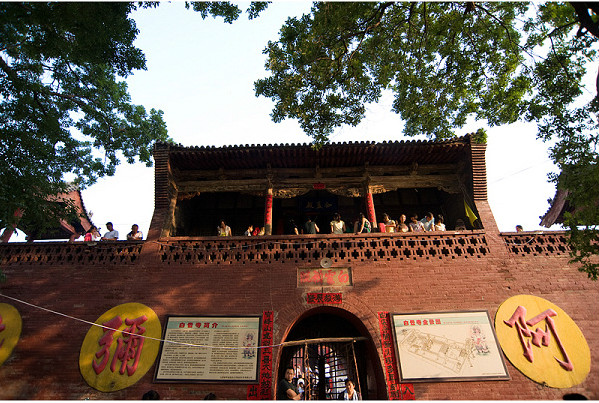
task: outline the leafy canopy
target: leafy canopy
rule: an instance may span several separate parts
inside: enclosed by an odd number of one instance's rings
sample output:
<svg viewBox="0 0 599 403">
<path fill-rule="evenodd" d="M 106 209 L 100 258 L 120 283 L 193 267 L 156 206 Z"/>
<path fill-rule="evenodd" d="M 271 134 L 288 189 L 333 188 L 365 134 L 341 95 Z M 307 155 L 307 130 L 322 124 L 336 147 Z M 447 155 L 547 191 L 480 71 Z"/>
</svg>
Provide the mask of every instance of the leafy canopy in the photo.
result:
<svg viewBox="0 0 599 403">
<path fill-rule="evenodd" d="M 138 33 L 134 21 L 127 16 L 137 7 L 132 3 L 93 3 L 83 2 L 33 3 L 5 3 L 0 3 L 0 225 L 14 224 L 16 211 L 24 212 L 24 220 L 43 229 L 68 213 L 73 213 L 72 206 L 53 203 L 56 195 L 67 190 L 66 173 L 80 187 L 93 183 L 99 177 L 113 174 L 122 154 L 131 164 L 136 158 L 151 165 L 151 147 L 154 142 L 167 140 L 167 131 L 161 112 L 153 109 L 148 113 L 144 107 L 132 104 L 124 79 L 135 70 L 145 69 L 145 56 L 132 44 Z"/>
<path fill-rule="evenodd" d="M 598 100 L 580 106 L 580 97 L 589 94 L 581 84 L 587 68 L 595 60 L 599 35 L 599 4 L 584 2 L 560 3 L 484 2 L 350 2 L 314 3 L 310 14 L 297 18 L 289 18 L 280 31 L 278 40 L 269 42 L 265 50 L 268 77 L 255 81 L 255 95 L 271 98 L 275 103 L 271 116 L 276 123 L 288 118 L 297 119 L 305 132 L 313 137 L 317 145 L 326 141 L 334 129 L 342 125 L 357 125 L 365 115 L 365 105 L 379 100 L 384 89 L 394 93 L 393 109 L 405 122 L 404 135 L 426 134 L 433 139 L 449 138 L 471 118 L 495 126 L 523 120 L 537 123 L 540 139 L 558 139 L 551 155 L 561 171 L 559 186 L 569 189 L 571 201 L 578 207 L 566 224 L 570 229 L 573 255 L 593 279 L 597 277 L 596 256 L 599 252 L 597 211 L 599 175 L 597 168 Z M 586 238 L 575 237 L 583 227 Z"/>
</svg>

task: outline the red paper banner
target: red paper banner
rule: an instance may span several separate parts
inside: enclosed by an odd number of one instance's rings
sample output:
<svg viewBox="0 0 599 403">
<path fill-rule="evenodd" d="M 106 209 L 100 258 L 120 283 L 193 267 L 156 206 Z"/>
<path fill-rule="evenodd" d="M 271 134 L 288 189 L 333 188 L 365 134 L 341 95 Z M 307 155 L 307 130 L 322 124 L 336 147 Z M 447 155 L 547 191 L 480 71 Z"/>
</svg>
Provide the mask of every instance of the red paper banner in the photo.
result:
<svg viewBox="0 0 599 403">
<path fill-rule="evenodd" d="M 247 396 L 247 400 L 272 400 L 272 363 L 273 351 L 272 347 L 273 341 L 273 327 L 274 315 L 273 311 L 264 311 L 262 321 L 261 347 L 259 367 L 259 385 L 248 385 Z"/>
<path fill-rule="evenodd" d="M 415 400 L 415 396 L 413 384 L 401 384 L 399 380 L 398 368 L 394 348 L 390 318 L 389 312 L 380 312 L 378 313 L 381 338 L 381 342 L 388 390 L 390 400 Z"/>
</svg>

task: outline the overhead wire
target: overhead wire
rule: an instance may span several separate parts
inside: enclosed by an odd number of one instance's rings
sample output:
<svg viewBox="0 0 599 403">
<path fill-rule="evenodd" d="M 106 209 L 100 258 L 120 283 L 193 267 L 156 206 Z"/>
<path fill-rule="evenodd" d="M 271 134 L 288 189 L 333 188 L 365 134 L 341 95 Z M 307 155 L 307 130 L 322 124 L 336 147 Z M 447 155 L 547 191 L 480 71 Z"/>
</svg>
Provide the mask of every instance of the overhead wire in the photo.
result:
<svg viewBox="0 0 599 403">
<path fill-rule="evenodd" d="M 132 336 L 160 342 L 173 344 L 190 347 L 237 350 L 252 348 L 261 349 L 266 348 L 279 347 L 285 345 L 282 343 L 266 346 L 261 346 L 249 347 L 245 346 L 239 347 L 234 347 L 216 346 L 188 343 L 180 342 L 147 336 L 129 332 L 122 330 L 116 329 L 70 315 L 47 308 L 13 297 L 0 293 L 0 297 L 3 297 L 33 308 L 37 309 L 56 315 L 87 324 L 91 326 L 95 326 L 107 330 L 111 330 Z"/>
</svg>

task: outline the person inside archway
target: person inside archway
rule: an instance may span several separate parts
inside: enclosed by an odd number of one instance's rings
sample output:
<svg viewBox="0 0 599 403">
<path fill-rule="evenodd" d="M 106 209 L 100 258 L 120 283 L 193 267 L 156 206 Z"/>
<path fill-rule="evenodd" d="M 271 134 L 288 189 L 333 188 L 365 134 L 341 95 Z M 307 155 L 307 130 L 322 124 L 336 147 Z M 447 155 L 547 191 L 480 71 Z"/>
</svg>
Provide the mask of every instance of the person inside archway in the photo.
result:
<svg viewBox="0 0 599 403">
<path fill-rule="evenodd" d="M 293 383 L 293 379 L 295 375 L 294 368 L 290 366 L 286 368 L 285 373 L 284 379 L 280 379 L 277 389 L 277 400 L 300 400 L 301 396 L 297 388 Z"/>
<path fill-rule="evenodd" d="M 355 391 L 355 385 L 353 381 L 351 379 L 347 378 L 345 381 L 345 385 L 346 387 L 343 391 L 339 393 L 338 400 L 362 400 L 362 398 L 360 394 L 356 389 Z"/>
</svg>

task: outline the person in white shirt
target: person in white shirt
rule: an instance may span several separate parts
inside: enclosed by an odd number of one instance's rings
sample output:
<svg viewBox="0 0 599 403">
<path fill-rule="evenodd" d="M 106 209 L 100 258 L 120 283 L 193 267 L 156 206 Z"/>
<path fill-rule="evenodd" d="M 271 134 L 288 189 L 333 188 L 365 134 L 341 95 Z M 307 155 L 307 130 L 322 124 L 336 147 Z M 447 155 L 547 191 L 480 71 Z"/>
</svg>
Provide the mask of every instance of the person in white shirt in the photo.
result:
<svg viewBox="0 0 599 403">
<path fill-rule="evenodd" d="M 114 230 L 112 222 L 108 222 L 107 221 L 106 226 L 108 230 L 101 239 L 102 240 L 107 240 L 114 241 L 118 240 L 119 235 L 118 231 Z"/>
<path fill-rule="evenodd" d="M 335 213 L 333 217 L 333 219 L 330 223 L 331 231 L 331 233 L 336 234 L 343 234 L 346 230 L 345 224 L 343 220 L 341 220 L 339 213 Z"/>
<path fill-rule="evenodd" d="M 137 224 L 133 224 L 131 228 L 131 232 L 127 234 L 127 240 L 141 240 L 143 239 L 143 235 L 141 231 L 139 231 L 138 226 Z"/>
<path fill-rule="evenodd" d="M 435 231 L 446 231 L 446 228 L 444 223 L 444 219 L 442 215 L 440 213 L 437 217 L 437 220 L 435 221 L 434 228 Z"/>
<path fill-rule="evenodd" d="M 217 235 L 220 236 L 232 236 L 232 232 L 230 227 L 227 225 L 226 224 L 224 220 L 222 220 L 221 219 L 220 224 L 217 228 Z"/>
</svg>

